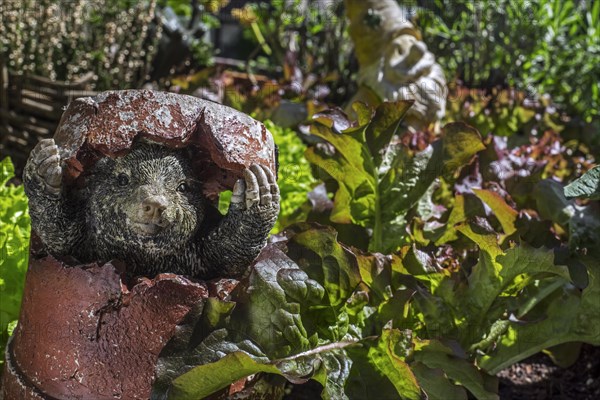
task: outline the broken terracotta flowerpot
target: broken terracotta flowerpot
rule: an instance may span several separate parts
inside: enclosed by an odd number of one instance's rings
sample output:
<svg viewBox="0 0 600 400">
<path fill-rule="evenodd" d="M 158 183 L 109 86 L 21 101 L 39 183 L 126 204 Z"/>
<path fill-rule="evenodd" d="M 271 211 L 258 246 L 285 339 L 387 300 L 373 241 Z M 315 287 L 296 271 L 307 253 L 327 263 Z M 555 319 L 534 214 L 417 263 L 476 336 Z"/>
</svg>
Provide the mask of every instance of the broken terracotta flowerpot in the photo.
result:
<svg viewBox="0 0 600 400">
<path fill-rule="evenodd" d="M 163 274 L 151 279 L 144 278 L 130 288 L 125 285 L 120 272 L 127 268 L 114 263 L 80 265 L 69 258 L 58 260 L 40 250 L 36 244 L 32 249 L 19 322 L 7 349 L 2 388 L 3 399 L 146 399 L 150 396 L 159 354 L 191 311 L 197 313 L 209 296 L 226 297 L 237 283 L 227 279 L 226 284 L 197 282 L 172 274 Z M 136 139 L 141 138 L 175 148 L 187 147 L 204 185 L 205 195 L 215 198 L 223 189 L 230 189 L 246 167 L 258 162 L 276 172 L 276 155 L 272 137 L 264 125 L 244 114 L 224 106 L 189 96 L 143 90 L 127 90 L 102 93 L 95 97 L 75 100 L 67 107 L 54 137 L 63 161 L 63 184 L 67 186 L 81 184 L 87 170 L 101 157 L 118 157 L 126 154 Z M 32 235 L 32 244 L 36 243 L 35 231 Z"/>
<path fill-rule="evenodd" d="M 3 387 L 5 399 L 35 399 L 39 398 L 74 399 L 148 399 L 150 394 L 159 353 L 175 332 L 177 326 L 192 308 L 201 306 L 208 293 L 206 284 L 193 282 L 174 274 L 163 274 L 152 280 L 144 280 L 129 291 L 122 283 L 118 272 L 112 264 L 78 266 L 74 268 L 49 256 L 31 261 L 27 275 L 20 319 L 7 350 Z"/>
</svg>

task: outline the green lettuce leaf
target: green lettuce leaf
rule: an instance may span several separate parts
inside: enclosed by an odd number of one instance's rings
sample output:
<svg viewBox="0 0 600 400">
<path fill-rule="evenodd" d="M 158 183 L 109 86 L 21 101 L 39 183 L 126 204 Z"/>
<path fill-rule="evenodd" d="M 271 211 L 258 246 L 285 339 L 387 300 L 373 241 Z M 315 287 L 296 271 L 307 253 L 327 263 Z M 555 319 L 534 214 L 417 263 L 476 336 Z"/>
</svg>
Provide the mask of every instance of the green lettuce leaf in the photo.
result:
<svg viewBox="0 0 600 400">
<path fill-rule="evenodd" d="M 427 395 L 429 400 L 444 400 L 448 399 L 461 400 L 467 400 L 467 393 L 465 389 L 459 385 L 452 383 L 441 368 L 430 368 L 418 361 L 411 363 L 411 368 L 423 390 Z"/>
<path fill-rule="evenodd" d="M 229 384 L 247 376 L 261 372 L 281 374 L 280 370 L 274 365 L 262 363 L 256 361 L 244 352 L 233 352 L 225 356 L 215 363 L 203 365 L 197 367 L 191 371 L 175 379 L 168 398 L 173 400 L 184 399 L 202 399 L 228 386 Z"/>
<path fill-rule="evenodd" d="M 457 356 L 450 348 L 436 341 L 426 341 L 419 344 L 419 348 L 415 352 L 414 359 L 431 369 L 439 369 L 444 371 L 445 375 L 466 388 L 479 400 L 498 400 L 499 396 L 487 389 L 485 379 L 485 373 L 480 370 L 470 362 Z"/>
<path fill-rule="evenodd" d="M 533 322 L 516 324 L 510 324 L 506 333 L 500 340 L 494 353 L 481 356 L 479 362 L 481 367 L 493 374 L 519 361 L 544 349 L 564 343 L 573 342 L 585 342 L 600 346 L 600 308 L 598 304 L 600 297 L 600 263 L 596 255 L 582 257 L 581 262 L 585 264 L 589 272 L 589 285 L 581 291 L 569 286 L 562 286 L 547 297 L 537 306 L 543 310 L 542 319 Z"/>
<path fill-rule="evenodd" d="M 370 121 L 363 105 L 355 105 L 359 119 L 356 127 L 347 123 L 333 123 L 341 118 L 339 113 L 319 114 L 315 116 L 316 123 L 311 126 L 311 133 L 325 140 L 335 148 L 334 152 L 318 147 L 308 148 L 306 158 L 329 174 L 338 184 L 330 221 L 337 223 L 355 224 L 373 230 L 369 250 L 388 253 L 397 249 L 406 235 L 405 215 L 426 193 L 438 176 L 452 174 L 469 162 L 476 153 L 484 149 L 479 133 L 473 128 L 461 123 L 452 123 L 443 128 L 442 138 L 420 152 L 413 153 L 393 139 L 399 134 L 400 121 L 412 103 L 400 101 L 383 103 L 374 111 L 374 115 Z M 337 126 L 348 127 L 340 132 L 333 128 Z"/>
<path fill-rule="evenodd" d="M 518 212 L 507 204 L 505 200 L 497 193 L 489 190 L 475 189 L 473 191 L 477 197 L 489 206 L 500 223 L 506 236 L 513 234 L 516 230 L 515 224 L 518 216 Z"/>
<path fill-rule="evenodd" d="M 421 391 L 416 378 L 405 360 L 406 356 L 398 353 L 409 353 L 412 342 L 410 331 L 403 332 L 389 327 L 384 329 L 378 340 L 374 342 L 365 341 L 362 348 L 352 348 L 347 351 L 353 360 L 353 368 L 350 372 L 346 391 L 351 399 L 395 398 L 416 400 L 421 398 Z"/>
</svg>

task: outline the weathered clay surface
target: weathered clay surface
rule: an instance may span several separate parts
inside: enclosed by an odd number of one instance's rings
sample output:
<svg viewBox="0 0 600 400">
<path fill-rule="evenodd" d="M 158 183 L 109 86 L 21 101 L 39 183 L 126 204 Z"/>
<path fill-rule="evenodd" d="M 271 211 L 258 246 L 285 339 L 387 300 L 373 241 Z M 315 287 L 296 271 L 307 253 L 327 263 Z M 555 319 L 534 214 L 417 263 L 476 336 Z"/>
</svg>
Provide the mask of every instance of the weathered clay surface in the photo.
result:
<svg viewBox="0 0 600 400">
<path fill-rule="evenodd" d="M 114 266 L 110 264 L 69 267 L 51 257 L 31 260 L 26 282 L 20 320 L 8 351 L 8 362 L 4 374 L 3 388 L 6 399 L 38 399 L 41 394 L 59 399 L 148 399 L 155 376 L 155 365 L 159 354 L 189 310 L 208 297 L 208 286 L 203 283 L 195 283 L 176 275 L 163 274 L 152 280 L 143 279 L 129 291 L 122 283 Z"/>
<path fill-rule="evenodd" d="M 265 165 L 275 171 L 275 151 L 272 137 L 263 124 L 240 112 L 225 106 L 191 96 L 147 90 L 105 91 L 95 97 L 81 98 L 71 102 L 62 117 L 54 138 L 61 151 L 61 159 L 65 160 L 67 183 L 74 180 L 101 156 L 118 156 L 127 151 L 138 136 L 176 148 L 192 146 L 197 169 L 209 191 L 217 191 L 232 187 L 244 168 L 254 163 Z"/>
</svg>

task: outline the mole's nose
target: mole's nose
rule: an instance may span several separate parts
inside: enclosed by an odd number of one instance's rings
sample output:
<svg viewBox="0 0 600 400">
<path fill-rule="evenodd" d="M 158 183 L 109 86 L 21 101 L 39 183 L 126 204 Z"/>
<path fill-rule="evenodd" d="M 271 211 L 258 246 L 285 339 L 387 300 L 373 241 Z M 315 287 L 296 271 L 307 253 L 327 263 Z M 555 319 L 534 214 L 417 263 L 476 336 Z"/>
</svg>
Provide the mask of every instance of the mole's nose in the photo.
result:
<svg viewBox="0 0 600 400">
<path fill-rule="evenodd" d="M 151 220 L 155 219 L 160 217 L 162 213 L 167 207 L 168 203 L 166 199 L 162 196 L 150 196 L 145 199 L 142 203 L 141 209 L 143 216 Z"/>
</svg>

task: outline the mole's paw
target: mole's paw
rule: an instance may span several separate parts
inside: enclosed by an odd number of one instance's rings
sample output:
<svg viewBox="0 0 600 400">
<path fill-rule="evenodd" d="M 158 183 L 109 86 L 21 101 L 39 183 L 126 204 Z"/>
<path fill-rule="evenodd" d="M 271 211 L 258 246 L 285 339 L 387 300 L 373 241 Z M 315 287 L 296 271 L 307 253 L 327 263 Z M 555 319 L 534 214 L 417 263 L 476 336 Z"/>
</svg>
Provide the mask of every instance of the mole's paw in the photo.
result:
<svg viewBox="0 0 600 400">
<path fill-rule="evenodd" d="M 62 187 L 62 170 L 58 148 L 53 139 L 42 139 L 32 151 L 28 160 L 25 172 L 25 178 L 38 181 L 42 186 L 45 192 L 52 195 L 59 195 Z"/>
<path fill-rule="evenodd" d="M 275 221 L 279 212 L 279 189 L 274 175 L 268 167 L 262 166 L 254 163 L 251 167 L 244 170 L 244 178 L 237 181 L 234 187 L 231 202 L 232 208 L 258 214 L 262 219 Z"/>
</svg>

